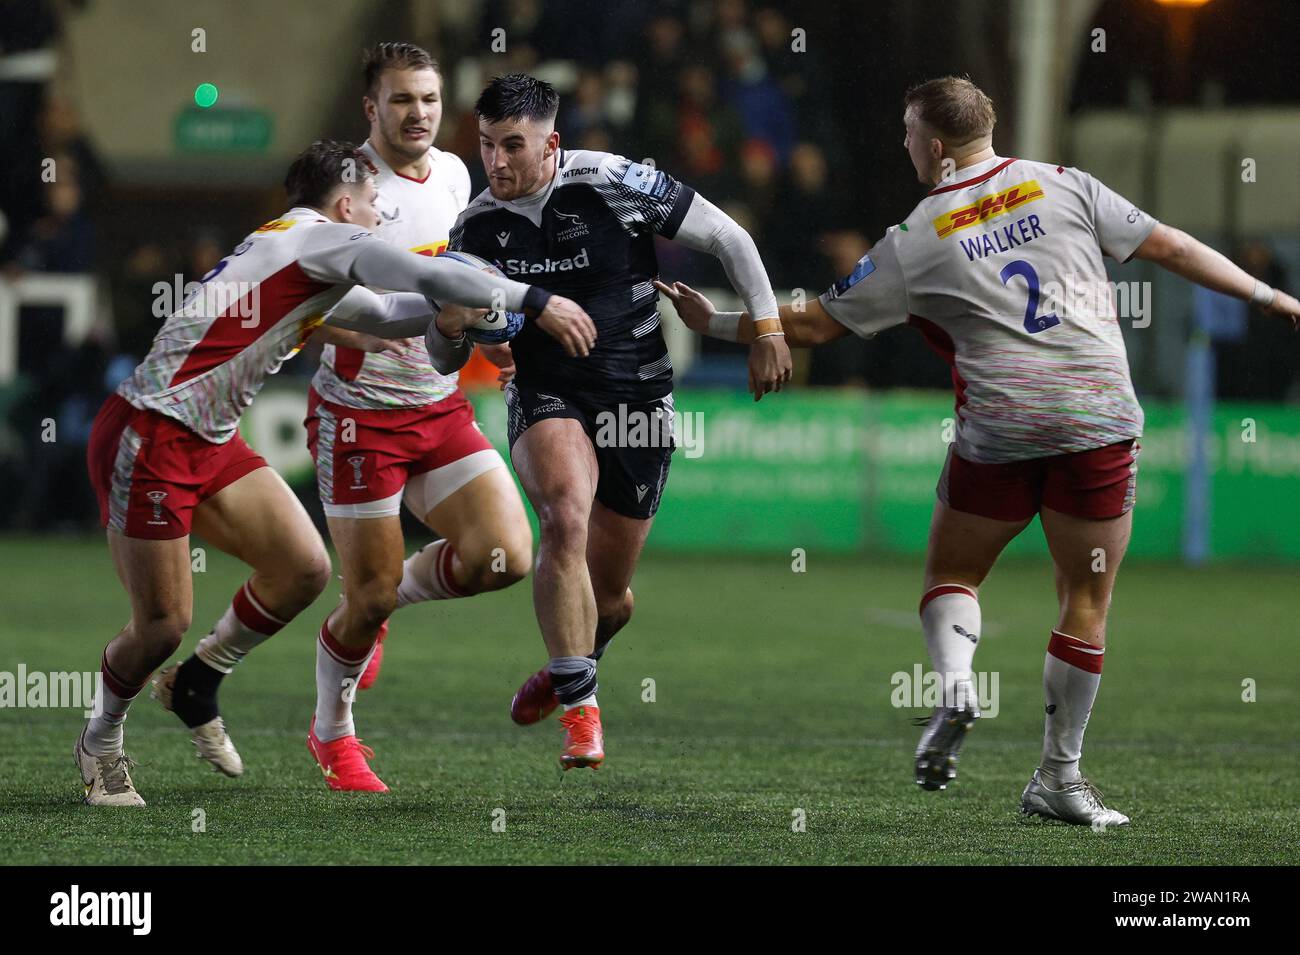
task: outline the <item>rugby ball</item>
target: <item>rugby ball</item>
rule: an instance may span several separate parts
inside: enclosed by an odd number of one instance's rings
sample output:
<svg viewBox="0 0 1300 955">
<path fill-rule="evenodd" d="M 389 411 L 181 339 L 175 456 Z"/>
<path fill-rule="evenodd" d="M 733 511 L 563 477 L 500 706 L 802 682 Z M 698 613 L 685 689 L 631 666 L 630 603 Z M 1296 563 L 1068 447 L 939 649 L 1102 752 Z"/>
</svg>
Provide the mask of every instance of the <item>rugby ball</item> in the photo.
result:
<svg viewBox="0 0 1300 955">
<path fill-rule="evenodd" d="M 507 342 L 514 338 L 524 324 L 525 317 L 522 313 L 506 311 L 502 309 L 489 312 L 465 330 L 468 338 L 475 342 L 483 344 L 499 344 Z M 495 276 L 505 277 L 504 273 L 492 263 L 475 255 L 459 251 L 445 251 L 441 256 L 481 270 Z"/>
</svg>

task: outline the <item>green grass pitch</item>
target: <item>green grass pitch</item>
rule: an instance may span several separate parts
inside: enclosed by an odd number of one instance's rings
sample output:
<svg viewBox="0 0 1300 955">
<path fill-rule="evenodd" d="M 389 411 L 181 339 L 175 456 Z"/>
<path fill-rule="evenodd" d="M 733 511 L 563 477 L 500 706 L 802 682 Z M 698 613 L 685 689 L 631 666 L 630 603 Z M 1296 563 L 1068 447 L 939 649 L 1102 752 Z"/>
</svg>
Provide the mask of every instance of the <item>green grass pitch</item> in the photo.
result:
<svg viewBox="0 0 1300 955">
<path fill-rule="evenodd" d="M 975 667 L 999 673 L 1000 711 L 970 734 L 956 784 L 946 793 L 922 793 L 910 779 L 915 710 L 892 708 L 890 677 L 924 659 L 915 611 L 921 566 L 915 559 L 836 560 L 812 552 L 805 573 L 792 573 L 789 554 L 722 558 L 648 556 L 636 579 L 637 615 L 602 662 L 600 695 L 609 758 L 601 771 L 559 772 L 557 721 L 521 729 L 508 721 L 507 704 L 518 682 L 544 660 L 527 583 L 488 597 L 406 609 L 395 616 L 381 681 L 357 701 L 358 732 L 377 752 L 373 765 L 393 789 L 387 796 L 329 793 L 303 743 L 313 704 L 314 631 L 336 588 L 245 662 L 223 688 L 223 714 L 248 767 L 243 779 L 227 780 L 197 761 L 180 723 L 147 698 L 136 702 L 126 728 L 145 810 L 119 811 L 85 808 L 70 752 L 81 723 L 80 709 L 0 709 L 0 838 L 6 863 L 123 864 L 305 863 L 309 864 L 530 863 L 1295 864 L 1300 858 L 1300 814 L 1296 813 L 1300 663 L 1293 637 L 1294 569 L 1127 565 L 1112 610 L 1109 658 L 1085 748 L 1084 770 L 1133 824 L 1110 832 L 1018 821 L 1018 796 L 1037 760 L 1042 730 L 1041 667 L 1055 605 L 1050 567 L 1040 561 L 1002 564 L 984 588 L 985 635 Z M 0 631 L 0 671 L 90 670 L 128 613 L 101 540 L 0 540 L 5 596 Z M 246 572 L 233 560 L 210 550 L 206 572 L 195 575 L 195 623 L 183 653 L 220 613 Z M 1242 702 L 1245 679 L 1256 680 L 1257 702 Z M 645 679 L 654 679 L 654 702 L 643 702 Z M 207 831 L 191 831 L 201 808 Z"/>
</svg>

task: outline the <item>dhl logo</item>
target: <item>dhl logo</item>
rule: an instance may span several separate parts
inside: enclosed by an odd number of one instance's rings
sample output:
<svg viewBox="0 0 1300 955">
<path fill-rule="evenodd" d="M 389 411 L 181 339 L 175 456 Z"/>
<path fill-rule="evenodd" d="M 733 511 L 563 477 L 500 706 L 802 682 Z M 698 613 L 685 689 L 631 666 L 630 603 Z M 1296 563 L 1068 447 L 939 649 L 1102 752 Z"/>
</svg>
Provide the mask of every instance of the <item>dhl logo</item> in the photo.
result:
<svg viewBox="0 0 1300 955">
<path fill-rule="evenodd" d="M 933 220 L 937 236 L 941 239 L 952 233 L 973 225 L 987 221 L 1002 215 L 1026 203 L 1041 198 L 1044 194 L 1037 180 L 1031 180 L 1012 187 L 995 195 L 987 196 L 973 203 L 946 213 Z"/>
<path fill-rule="evenodd" d="M 409 250 L 422 255 L 433 256 L 437 256 L 447 249 L 448 244 L 448 240 L 441 240 L 443 241 L 421 246 L 413 247 Z"/>
<path fill-rule="evenodd" d="M 299 324 L 299 339 L 287 357 L 293 357 L 303 348 L 314 332 L 324 324 L 324 313 L 318 313 L 301 318 Z"/>
<path fill-rule="evenodd" d="M 294 220 L 273 220 L 264 224 L 256 229 L 254 233 L 279 232 L 286 231 L 294 225 Z"/>
</svg>

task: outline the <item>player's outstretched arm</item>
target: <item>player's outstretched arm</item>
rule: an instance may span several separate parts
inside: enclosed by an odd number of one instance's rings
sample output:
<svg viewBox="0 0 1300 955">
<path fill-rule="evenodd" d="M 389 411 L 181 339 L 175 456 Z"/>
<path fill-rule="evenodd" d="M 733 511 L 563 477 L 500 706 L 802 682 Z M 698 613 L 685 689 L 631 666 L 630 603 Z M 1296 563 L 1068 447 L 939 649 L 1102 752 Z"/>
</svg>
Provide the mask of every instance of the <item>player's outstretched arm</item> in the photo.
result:
<svg viewBox="0 0 1300 955">
<path fill-rule="evenodd" d="M 1293 297 L 1254 278 L 1219 252 L 1181 231 L 1160 223 L 1135 251 L 1135 257 L 1155 263 L 1203 287 L 1260 305 L 1266 311 L 1290 320 L 1295 328 L 1300 317 L 1300 303 Z"/>
<path fill-rule="evenodd" d="M 440 303 L 454 303 L 473 308 L 503 308 L 533 316 L 539 328 L 556 338 L 571 357 L 587 356 L 597 337 L 594 323 L 580 306 L 568 299 L 550 293 L 539 286 L 528 286 L 448 259 L 413 255 L 382 243 L 366 232 L 338 241 L 331 235 L 322 236 L 329 243 L 301 255 L 297 263 L 309 277 L 338 284 L 352 284 L 414 292 Z M 382 317 L 366 311 L 357 317 L 356 330 L 373 333 L 384 324 Z M 454 335 L 464 328 L 444 329 Z"/>
<path fill-rule="evenodd" d="M 325 316 L 326 331 L 323 336 L 328 342 L 358 347 L 352 343 L 359 337 L 363 341 L 368 337 L 387 339 L 400 339 L 423 335 L 429 324 L 434 318 L 435 311 L 423 295 L 407 292 L 379 294 L 361 286 L 355 286 Z"/>
<path fill-rule="evenodd" d="M 398 346 L 393 341 L 364 333 L 346 330 L 329 324 L 322 324 L 312 336 L 312 339 L 321 343 L 350 348 L 369 353 L 374 353 L 398 350 Z"/>
<path fill-rule="evenodd" d="M 789 381 L 792 369 L 788 343 L 783 334 L 783 325 L 774 294 L 757 248 L 751 236 L 727 214 L 697 194 L 693 199 L 673 238 L 690 248 L 712 254 L 719 259 L 730 282 L 749 310 L 758 320 L 758 327 L 750 341 L 751 348 L 749 361 L 750 389 L 757 401 L 768 391 L 779 391 Z"/>
<path fill-rule="evenodd" d="M 672 301 L 679 315 L 688 327 L 702 335 L 747 344 L 753 343 L 755 335 L 754 325 L 748 312 L 718 313 L 711 301 L 701 293 L 681 282 L 674 282 L 671 287 L 656 279 L 655 286 Z M 788 347 L 814 347 L 849 334 L 850 330 L 830 316 L 817 298 L 800 306 L 780 305 L 778 310 Z"/>
</svg>

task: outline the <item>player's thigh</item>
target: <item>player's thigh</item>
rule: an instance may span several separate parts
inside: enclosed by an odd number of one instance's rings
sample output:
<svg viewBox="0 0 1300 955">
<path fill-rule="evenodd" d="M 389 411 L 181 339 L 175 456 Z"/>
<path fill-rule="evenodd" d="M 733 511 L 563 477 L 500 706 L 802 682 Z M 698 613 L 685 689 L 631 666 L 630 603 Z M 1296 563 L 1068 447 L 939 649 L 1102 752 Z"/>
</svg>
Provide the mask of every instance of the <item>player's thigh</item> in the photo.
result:
<svg viewBox="0 0 1300 955">
<path fill-rule="evenodd" d="M 1056 569 L 1058 595 L 1064 608 L 1104 614 L 1109 605 L 1117 573 L 1131 537 L 1132 511 L 1128 510 L 1119 516 L 1101 519 L 1073 516 L 1044 506 L 1039 515 Z"/>
<path fill-rule="evenodd" d="M 189 536 L 165 540 L 131 538 L 110 529 L 107 533 L 110 555 L 119 578 L 130 599 L 132 610 L 132 621 L 138 631 L 144 628 L 156 627 L 182 635 L 189 625 L 192 611 L 192 575 Z"/>
<path fill-rule="evenodd" d="M 368 518 L 327 517 L 328 529 L 338 555 L 344 593 L 354 598 L 371 588 L 378 587 L 394 591 L 402 578 L 405 548 L 400 515 Z"/>
<path fill-rule="evenodd" d="M 589 523 L 587 554 L 587 561 L 597 601 L 621 599 L 631 581 L 653 522 L 653 517 L 641 519 L 620 514 L 597 501 L 593 506 Z"/>
<path fill-rule="evenodd" d="M 926 590 L 940 583 L 963 583 L 976 589 L 980 586 L 1004 549 L 1028 524 L 1031 519 L 1004 521 L 957 510 L 941 501 L 936 501 L 931 522 L 926 560 L 924 586 Z"/>
<path fill-rule="evenodd" d="M 461 551 L 471 540 L 480 546 L 527 550 L 526 562 L 531 556 L 531 531 L 523 504 L 513 479 L 504 464 L 481 473 L 443 499 L 422 517 L 424 523 L 440 535 L 450 540 Z"/>
<path fill-rule="evenodd" d="M 511 458 L 521 483 L 543 526 L 563 526 L 572 530 L 579 521 L 584 535 L 599 477 L 597 461 L 591 440 L 581 422 L 575 418 L 557 417 L 537 421 L 520 434 L 511 448 Z"/>
<path fill-rule="evenodd" d="M 273 576 L 294 573 L 319 574 L 322 564 L 327 575 L 329 563 L 323 542 L 302 505 L 278 473 L 269 467 L 261 467 L 239 478 L 199 504 L 194 513 L 194 530 L 213 545 L 261 572 Z"/>
</svg>

